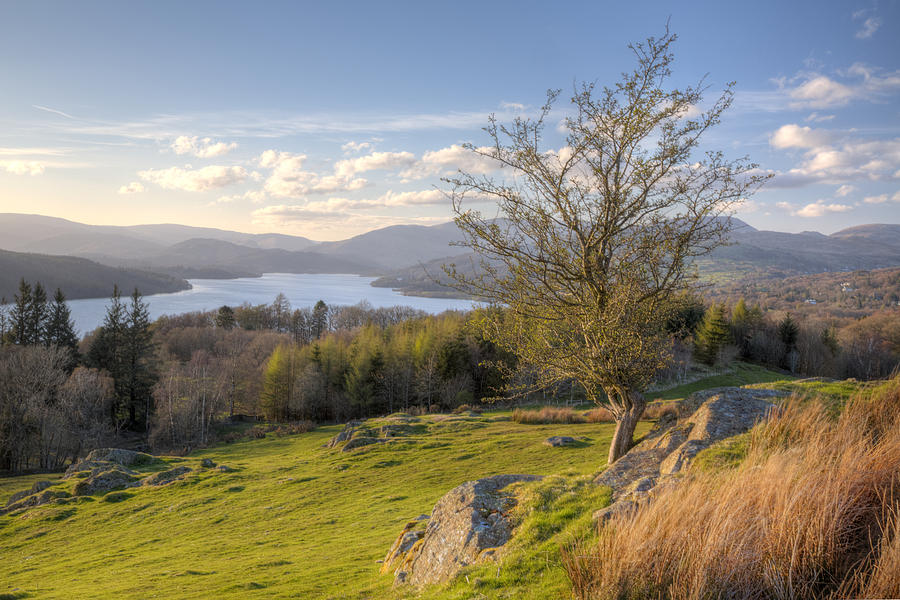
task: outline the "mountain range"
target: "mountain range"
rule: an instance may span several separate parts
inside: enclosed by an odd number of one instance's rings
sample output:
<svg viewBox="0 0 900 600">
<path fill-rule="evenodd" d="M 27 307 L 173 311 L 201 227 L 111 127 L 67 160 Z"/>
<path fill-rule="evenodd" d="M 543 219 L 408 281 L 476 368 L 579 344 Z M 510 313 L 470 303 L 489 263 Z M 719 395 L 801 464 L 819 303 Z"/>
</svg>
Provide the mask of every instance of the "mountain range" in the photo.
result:
<svg viewBox="0 0 900 600">
<path fill-rule="evenodd" d="M 431 226 L 399 225 L 371 231 L 342 241 L 318 242 L 299 236 L 279 234 L 255 234 L 173 224 L 110 226 L 89 225 L 47 216 L 5 213 L 0 214 L 0 249 L 4 250 L 0 266 L 0 294 L 9 297 L 8 285 L 22 277 L 44 283 L 49 288 L 62 287 L 71 298 L 109 296 L 112 280 L 128 291 L 134 283 L 146 294 L 190 287 L 184 279 L 256 276 L 266 272 L 299 273 L 341 273 L 381 276 L 374 285 L 395 287 L 408 294 L 459 295 L 441 284 L 443 264 L 454 262 L 467 270 L 475 267 L 468 248 L 450 245 L 461 237 L 453 222 Z M 732 244 L 721 248 L 697 263 L 702 276 L 712 280 L 733 279 L 749 276 L 776 276 L 900 266 L 900 224 L 877 224 L 856 226 L 828 235 L 816 232 L 788 233 L 759 230 L 733 218 Z M 80 260 L 63 264 L 62 256 L 76 257 Z"/>
</svg>

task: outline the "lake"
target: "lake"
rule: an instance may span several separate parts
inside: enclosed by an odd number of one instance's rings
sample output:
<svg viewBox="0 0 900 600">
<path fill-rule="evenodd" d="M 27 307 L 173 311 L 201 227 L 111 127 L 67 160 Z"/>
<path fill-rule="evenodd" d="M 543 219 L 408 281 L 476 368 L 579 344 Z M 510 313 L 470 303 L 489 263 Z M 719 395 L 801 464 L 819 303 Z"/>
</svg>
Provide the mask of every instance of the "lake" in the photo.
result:
<svg viewBox="0 0 900 600">
<path fill-rule="evenodd" d="M 270 273 L 257 278 L 221 279 L 199 279 L 189 280 L 193 287 L 185 291 L 145 296 L 144 300 L 148 304 L 151 320 L 163 315 L 214 310 L 224 305 L 235 307 L 246 302 L 252 305 L 272 303 L 278 293 L 284 293 L 293 308 L 311 307 L 320 299 L 330 306 L 353 305 L 365 300 L 375 308 L 399 305 L 408 306 L 434 314 L 449 310 L 467 310 L 472 308 L 473 302 L 469 300 L 405 296 L 388 288 L 371 287 L 374 278 L 351 275 L 327 274 L 282 274 Z M 109 302 L 109 298 L 73 300 L 68 302 L 77 331 L 82 336 L 102 324 Z"/>
</svg>

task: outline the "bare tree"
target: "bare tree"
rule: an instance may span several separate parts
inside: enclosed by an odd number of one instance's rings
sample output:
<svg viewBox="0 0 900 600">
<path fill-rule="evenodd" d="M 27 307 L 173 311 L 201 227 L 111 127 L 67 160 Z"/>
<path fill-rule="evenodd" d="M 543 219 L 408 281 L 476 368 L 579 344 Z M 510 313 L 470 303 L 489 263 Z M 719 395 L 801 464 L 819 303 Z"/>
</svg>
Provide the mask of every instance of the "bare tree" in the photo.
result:
<svg viewBox="0 0 900 600">
<path fill-rule="evenodd" d="M 693 261 L 726 241 L 733 204 L 751 194 L 763 181 L 746 159 L 726 160 L 720 152 L 698 153 L 701 136 L 718 122 L 733 100 L 732 84 L 705 110 L 700 109 L 705 83 L 682 89 L 665 89 L 674 57 L 669 49 L 677 37 L 667 31 L 664 36 L 631 46 L 638 66 L 610 88 L 587 83 L 575 88 L 569 113 L 562 121 L 566 132 L 563 148 L 556 150 L 544 147 L 544 131 L 560 93 L 552 90 L 538 118 L 519 117 L 510 125 L 501 125 L 492 117 L 485 130 L 493 140 L 488 148 L 469 147 L 472 152 L 500 167 L 501 177 L 463 173 L 450 179 L 455 220 L 463 235 L 462 245 L 472 248 L 480 258 L 478 268 L 463 272 L 451 264 L 445 269 L 458 287 L 506 308 L 483 312 L 483 335 L 540 369 L 542 385 L 574 378 L 595 403 L 607 401 L 618 422 L 608 458 L 612 463 L 631 447 L 633 432 L 646 404 L 643 391 L 667 362 L 670 342 L 662 327 L 672 294 L 690 285 Z M 473 202 L 495 201 L 498 209 L 495 219 L 469 207 Z"/>
</svg>

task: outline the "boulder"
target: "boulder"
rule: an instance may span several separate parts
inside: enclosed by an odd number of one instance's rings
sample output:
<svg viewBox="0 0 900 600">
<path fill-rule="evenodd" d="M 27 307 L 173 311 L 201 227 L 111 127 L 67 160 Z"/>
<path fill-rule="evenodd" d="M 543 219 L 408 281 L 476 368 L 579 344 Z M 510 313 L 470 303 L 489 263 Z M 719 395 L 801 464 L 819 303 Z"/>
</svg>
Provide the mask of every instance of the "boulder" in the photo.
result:
<svg viewBox="0 0 900 600">
<path fill-rule="evenodd" d="M 561 447 L 574 445 L 579 442 L 574 438 L 569 436 L 551 436 L 544 441 L 544 444 L 553 447 Z"/>
<path fill-rule="evenodd" d="M 191 468 L 184 466 L 180 466 L 168 470 L 155 473 L 144 478 L 139 483 L 144 486 L 160 486 L 168 484 L 179 479 L 183 479 L 184 475 L 192 471 Z"/>
<path fill-rule="evenodd" d="M 77 472 L 99 469 L 105 469 L 112 465 L 120 465 L 126 467 L 153 463 L 157 458 L 145 453 L 115 448 L 103 448 L 93 450 L 81 460 L 71 465 L 65 473 L 64 478 L 70 478 Z"/>
<path fill-rule="evenodd" d="M 203 458 L 201 462 L 201 466 L 204 468 L 212 468 L 216 467 L 216 463 L 211 459 L 207 458 Z"/>
<path fill-rule="evenodd" d="M 12 494 L 5 505 L 9 506 L 24 498 L 40 492 L 51 486 L 53 482 L 47 481 L 36 481 L 29 490 L 25 490 Z"/>
<path fill-rule="evenodd" d="M 131 487 L 138 485 L 138 479 L 133 471 L 124 468 L 118 465 L 114 467 L 106 470 L 96 469 L 87 477 L 77 483 L 74 489 L 74 495 L 79 496 L 93 495 L 99 493 L 104 493 L 108 491 Z"/>
<path fill-rule="evenodd" d="M 465 483 L 453 489 L 438 500 L 427 522 L 427 526 L 422 532 L 416 521 L 409 523 L 401 533 L 385 560 L 384 571 L 393 571 L 396 584 L 408 583 L 416 586 L 447 581 L 458 573 L 465 566 L 493 558 L 497 548 L 503 546 L 510 538 L 513 529 L 508 517 L 510 511 L 516 504 L 516 498 L 505 489 L 512 483 L 537 480 L 540 476 L 528 475 L 499 475 Z"/>
<path fill-rule="evenodd" d="M 13 503 L 9 503 L 0 510 L 0 516 L 17 510 L 43 505 L 56 499 L 67 498 L 71 496 L 68 492 L 57 490 L 52 490 L 46 489 L 38 493 L 29 495 Z"/>
<path fill-rule="evenodd" d="M 334 448 L 341 443 L 348 442 L 361 424 L 361 421 L 351 421 L 344 425 L 343 429 L 330 440 L 327 445 L 328 448 Z"/>
<path fill-rule="evenodd" d="M 602 522 L 617 514 L 631 512 L 641 503 L 651 499 L 655 491 L 674 483 L 674 477 L 688 468 L 697 454 L 721 440 L 746 432 L 758 422 L 765 420 L 774 406 L 772 400 L 785 394 L 774 390 L 735 388 L 717 388 L 693 394 L 679 405 L 678 412 L 683 418 L 660 420 L 644 440 L 595 478 L 595 484 L 610 486 L 613 490 L 613 505 L 597 511 L 593 515 L 595 521 Z"/>
</svg>

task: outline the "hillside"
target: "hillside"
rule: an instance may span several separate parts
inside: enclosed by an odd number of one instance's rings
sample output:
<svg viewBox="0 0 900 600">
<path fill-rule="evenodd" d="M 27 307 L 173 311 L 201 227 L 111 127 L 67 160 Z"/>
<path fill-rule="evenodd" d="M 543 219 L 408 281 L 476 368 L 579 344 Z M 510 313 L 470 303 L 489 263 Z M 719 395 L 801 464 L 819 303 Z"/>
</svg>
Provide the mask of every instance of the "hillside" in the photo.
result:
<svg viewBox="0 0 900 600">
<path fill-rule="evenodd" d="M 697 265 L 702 280 L 708 283 L 741 285 L 746 282 L 819 273 L 880 269 L 900 266 L 900 225 L 877 224 L 854 227 L 828 235 L 815 232 L 789 233 L 758 230 L 737 219 L 733 219 L 733 228 L 730 245 L 719 248 L 709 256 L 698 260 Z M 448 280 L 442 270 L 442 265 L 455 263 L 460 272 L 471 274 L 476 271 L 476 258 L 473 253 L 442 257 L 413 266 L 395 270 L 372 283 L 377 286 L 395 288 L 407 294 L 433 296 L 459 296 L 458 292 L 444 285 Z"/>
<path fill-rule="evenodd" d="M 603 467 L 613 424 L 528 425 L 510 421 L 509 410 L 467 416 L 429 415 L 414 423 L 409 434 L 389 442 L 346 452 L 323 447 L 342 427 L 336 424 L 298 435 L 269 434 L 263 439 L 224 444 L 150 467 L 152 472 L 182 464 L 196 469 L 203 457 L 236 470 L 230 473 L 201 468 L 184 480 L 160 488 L 143 487 L 45 505 L 18 515 L 0 516 L 0 545 L 9 550 L 0 566 L 0 593 L 21 593 L 43 598 L 141 598 L 150 595 L 184 598 L 471 598 L 476 581 L 484 579 L 484 598 L 563 598 L 570 585 L 558 563 L 559 546 L 591 530 L 591 512 L 609 503 L 608 489 L 589 486 L 590 476 Z M 439 497 L 462 482 L 500 473 L 555 475 L 533 489 L 536 499 L 533 513 L 523 524 L 523 540 L 500 566 L 488 565 L 473 572 L 471 581 L 461 577 L 453 587 L 401 592 L 392 591 L 392 576 L 379 574 L 379 563 L 406 522 L 430 510 Z M 747 369 L 655 394 L 670 401 L 705 387 L 775 381 L 782 376 L 757 368 Z M 48 476 L 44 475 L 0 479 L 0 506 L 11 493 Z M 556 434 L 581 439 L 577 446 L 550 448 L 542 441 Z M 56 489 L 69 489 L 73 481 L 56 481 Z M 651 423 L 641 422 L 637 435 L 647 433 Z M 372 420 L 367 423 L 376 428 L 391 420 Z"/>
<path fill-rule="evenodd" d="M 0 296 L 11 301 L 18 288 L 22 276 L 32 283 L 41 282 L 47 290 L 50 297 L 57 288 L 62 289 L 68 299 L 108 297 L 116 284 L 126 294 L 137 288 L 145 295 L 190 289 L 190 285 L 183 279 L 141 270 L 110 267 L 83 258 L 12 252 L 0 250 Z"/>
</svg>

